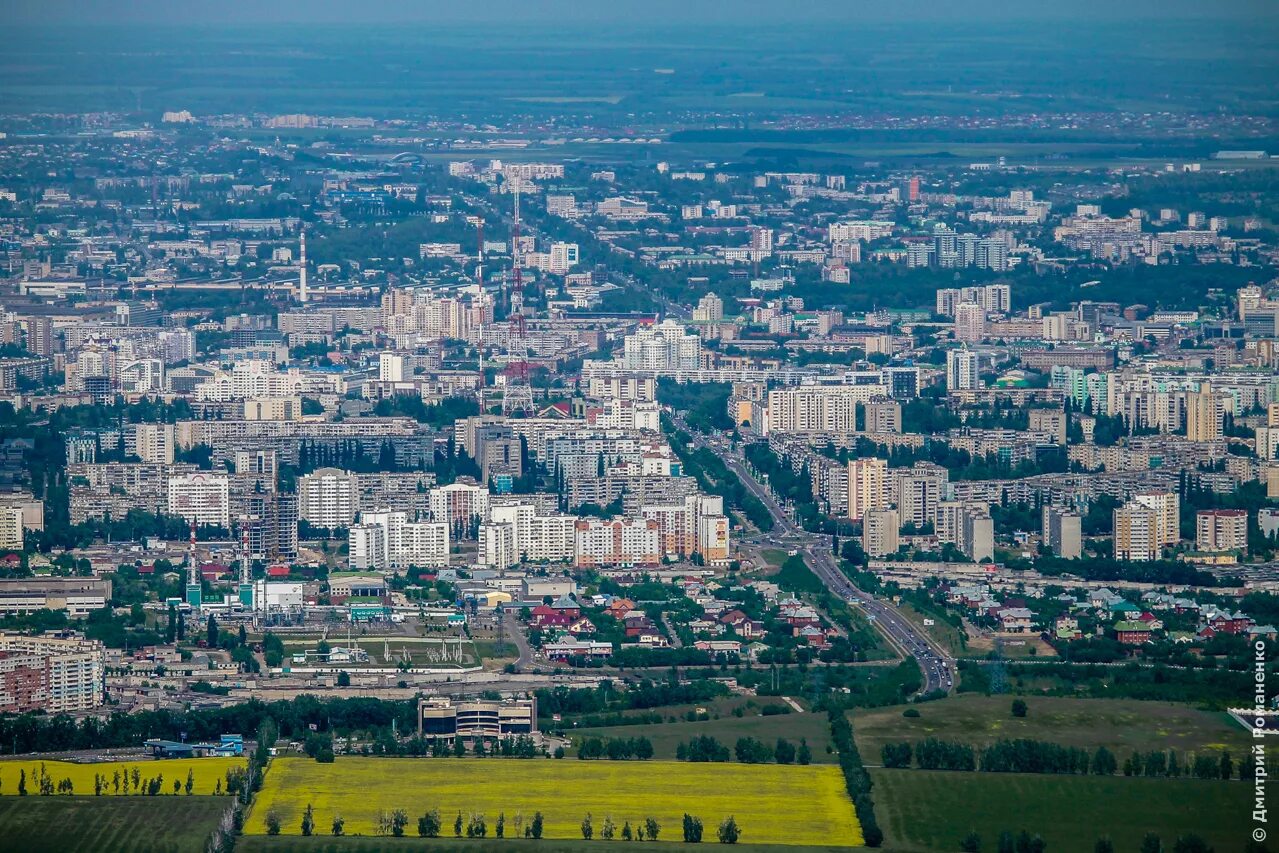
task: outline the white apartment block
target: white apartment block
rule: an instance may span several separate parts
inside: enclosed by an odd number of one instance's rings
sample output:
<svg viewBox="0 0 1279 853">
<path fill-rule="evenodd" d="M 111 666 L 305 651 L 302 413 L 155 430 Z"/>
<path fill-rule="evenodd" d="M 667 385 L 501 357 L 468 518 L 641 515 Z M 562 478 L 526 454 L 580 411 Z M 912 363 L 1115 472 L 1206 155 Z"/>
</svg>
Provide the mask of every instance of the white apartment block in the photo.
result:
<svg viewBox="0 0 1279 853">
<path fill-rule="evenodd" d="M 891 236 L 894 223 L 875 220 L 860 220 L 832 223 L 828 227 L 828 238 L 831 243 L 838 243 L 858 241 L 866 242 Z"/>
<path fill-rule="evenodd" d="M 431 489 L 429 496 L 429 503 L 432 520 L 449 525 L 451 529 L 466 531 L 475 523 L 481 521 L 488 516 L 490 497 L 488 488 L 474 483 L 456 482 L 451 484 Z"/>
<path fill-rule="evenodd" d="M 943 316 L 955 316 L 958 306 L 964 303 L 974 303 L 986 312 L 1008 314 L 1011 310 L 1011 289 L 1009 284 L 991 284 L 993 285 L 938 289 L 936 293 L 936 313 Z"/>
<path fill-rule="evenodd" d="M 1179 495 L 1174 492 L 1151 492 L 1132 495 L 1132 502 L 1151 509 L 1156 513 L 1156 540 L 1159 545 L 1176 545 L 1180 540 L 1180 504 Z"/>
<path fill-rule="evenodd" d="M 396 570 L 411 567 L 438 567 L 448 565 L 450 546 L 449 525 L 438 522 L 409 522 L 407 513 L 400 511 L 381 510 L 360 513 L 358 543 L 349 536 L 353 554 L 356 543 L 372 559 L 380 558 L 380 564 L 360 565 L 352 564 L 352 569 L 375 568 Z"/>
<path fill-rule="evenodd" d="M 369 570 L 383 572 L 390 569 L 385 549 L 386 540 L 385 531 L 382 527 L 372 524 L 356 524 L 348 527 L 348 565 L 352 571 Z"/>
<path fill-rule="evenodd" d="M 686 333 L 684 326 L 672 320 L 667 320 L 655 326 L 639 330 L 624 339 L 621 365 L 624 369 L 657 372 L 667 372 L 679 370 L 695 370 L 701 367 L 701 339 L 696 335 Z"/>
<path fill-rule="evenodd" d="M 972 390 L 978 390 L 981 386 L 978 364 L 978 358 L 976 354 L 965 349 L 947 351 L 947 388 L 949 392 Z"/>
<path fill-rule="evenodd" d="M 563 275 L 580 262 L 579 244 L 558 242 L 552 244 L 550 249 L 548 271 L 553 274 Z"/>
<path fill-rule="evenodd" d="M 502 570 L 515 566 L 520 562 L 520 555 L 517 549 L 515 524 L 496 522 L 488 522 L 480 525 L 478 536 L 477 562 L 487 567 Z"/>
<path fill-rule="evenodd" d="M 612 376 L 608 377 L 594 377 L 589 380 L 587 387 L 587 393 L 590 398 L 603 400 L 612 399 L 642 402 L 653 402 L 656 398 L 656 380 L 652 377 L 630 376 Z"/>
<path fill-rule="evenodd" d="M 183 518 L 197 525 L 210 525 L 230 529 L 229 504 L 229 480 L 225 474 L 201 471 L 190 474 L 171 477 L 168 481 L 168 493 L 167 514 Z"/>
<path fill-rule="evenodd" d="M 574 558 L 576 517 L 568 515 L 539 515 L 533 503 L 507 501 L 490 505 L 488 525 L 510 525 L 511 544 L 515 561 L 544 562 L 568 562 Z M 481 543 L 481 557 L 485 547 Z"/>
<path fill-rule="evenodd" d="M 660 430 L 660 411 L 656 402 L 638 402 L 627 400 L 610 399 L 605 401 L 603 407 L 596 409 L 587 409 L 587 425 L 598 428 L 650 431 L 654 432 Z"/>
<path fill-rule="evenodd" d="M 820 433 L 851 434 L 856 432 L 856 407 L 878 397 L 887 397 L 887 388 L 881 384 L 852 384 L 848 385 L 819 385 L 777 389 L 768 393 L 767 433 Z"/>
<path fill-rule="evenodd" d="M 348 527 L 353 523 L 359 510 L 359 478 L 354 474 L 332 468 L 322 468 L 297 479 L 298 507 L 299 517 L 314 526 L 332 529 Z"/>
<path fill-rule="evenodd" d="M 400 382 L 405 381 L 405 360 L 404 356 L 396 353 L 384 352 L 379 354 L 379 381 L 386 382 Z"/>
</svg>

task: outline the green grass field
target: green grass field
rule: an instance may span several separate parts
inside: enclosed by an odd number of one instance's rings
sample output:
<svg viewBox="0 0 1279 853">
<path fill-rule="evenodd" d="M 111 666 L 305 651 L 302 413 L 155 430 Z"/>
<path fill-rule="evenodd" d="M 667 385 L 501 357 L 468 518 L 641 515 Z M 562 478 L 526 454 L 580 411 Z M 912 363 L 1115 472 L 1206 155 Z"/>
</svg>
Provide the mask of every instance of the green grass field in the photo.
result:
<svg viewBox="0 0 1279 853">
<path fill-rule="evenodd" d="M 43 797 L 0 797 L 0 832 L 4 833 L 0 849 L 30 853 L 199 853 L 231 799 L 224 797 L 129 797 L 125 798 L 65 796 Z"/>
<path fill-rule="evenodd" d="M 967 654 L 968 646 L 965 631 L 930 614 L 926 614 L 906 602 L 898 607 L 906 618 L 926 632 L 932 639 L 953 655 L 960 656 Z M 925 619 L 933 620 L 933 625 L 925 625 Z"/>
<path fill-rule="evenodd" d="M 299 835 L 303 810 L 311 804 L 320 833 L 328 829 L 336 813 L 345 818 L 347 834 L 375 835 L 380 813 L 403 809 L 409 817 L 411 834 L 416 834 L 416 819 L 431 809 L 440 810 L 445 834 L 451 836 L 455 815 L 484 814 L 491 837 L 499 814 L 505 814 L 508 835 L 516 835 L 517 814 L 526 825 L 539 810 L 544 816 L 544 838 L 558 840 L 581 839 L 580 823 L 589 812 L 598 828 L 610 816 L 619 828 L 627 820 L 634 826 L 653 816 L 663 828 L 658 839 L 679 840 L 682 815 L 687 812 L 700 817 L 714 839 L 714 830 L 725 817 L 734 816 L 746 842 L 794 845 L 861 844 L 861 832 L 838 769 L 830 766 L 798 766 L 557 760 L 341 758 L 331 765 L 290 758 L 273 760 L 244 828 L 247 835 L 265 835 L 268 815 L 278 816 L 283 834 Z"/>
<path fill-rule="evenodd" d="M 746 712 L 746 716 L 739 718 L 726 713 L 718 719 L 693 722 L 686 721 L 573 730 L 566 732 L 573 737 L 647 737 L 654 745 L 655 757 L 659 759 L 674 759 L 678 743 L 698 736 L 707 735 L 717 738 L 731 749 L 739 737 L 753 737 L 773 746 L 779 738 L 785 738 L 797 747 L 801 738 L 805 738 L 812 752 L 814 763 L 834 763 L 838 758 L 826 752 L 830 734 L 828 722 L 824 714 L 804 713 L 760 716 L 757 708 Z"/>
<path fill-rule="evenodd" d="M 856 712 L 853 720 L 858 746 L 867 764 L 879 764 L 882 745 L 891 742 L 914 742 L 930 736 L 980 746 L 1002 739 L 1029 738 L 1092 750 L 1104 745 L 1121 760 L 1134 750 L 1173 749 L 1183 754 L 1202 750 L 1229 751 L 1238 759 L 1249 746 L 1247 734 L 1223 713 L 1207 712 L 1184 705 L 1133 700 L 1083 699 L 1060 697 L 1026 697 L 1029 713 L 1021 719 L 1010 716 L 1011 696 L 961 695 L 913 706 L 895 706 Z M 901 714 L 908 707 L 918 709 L 920 718 L 906 718 Z"/>
<path fill-rule="evenodd" d="M 787 552 L 779 549 L 763 549 L 760 553 L 767 564 L 776 568 L 780 568 L 785 563 L 788 558 Z"/>
<path fill-rule="evenodd" d="M 1158 833 L 1168 851 L 1179 836 L 1195 833 L 1221 853 L 1245 849 L 1252 787 L 1236 782 L 903 770 L 872 769 L 876 814 L 886 837 L 885 848 L 914 853 L 940 853 L 958 850 L 960 840 L 973 830 L 982 837 L 982 850 L 994 850 L 1001 831 L 1025 831 L 1042 836 L 1051 853 L 1091 853 L 1098 838 L 1108 835 L 1117 851 L 1137 851 L 1146 832 Z"/>
<path fill-rule="evenodd" d="M 457 639 L 442 640 L 439 636 L 423 638 L 407 636 L 382 637 L 362 637 L 352 640 L 352 645 L 365 651 L 369 657 L 368 663 L 352 663 L 339 665 L 353 670 L 365 667 L 378 667 L 395 666 L 406 660 L 411 666 L 428 667 L 470 666 L 478 663 L 478 651 L 470 639 L 464 637 L 460 644 L 462 658 L 460 662 L 456 659 Z M 305 640 L 285 639 L 284 644 L 287 657 L 318 646 L 319 640 Z M 345 638 L 329 638 L 331 646 L 345 646 Z M 324 665 L 318 661 L 310 665 Z"/>
</svg>

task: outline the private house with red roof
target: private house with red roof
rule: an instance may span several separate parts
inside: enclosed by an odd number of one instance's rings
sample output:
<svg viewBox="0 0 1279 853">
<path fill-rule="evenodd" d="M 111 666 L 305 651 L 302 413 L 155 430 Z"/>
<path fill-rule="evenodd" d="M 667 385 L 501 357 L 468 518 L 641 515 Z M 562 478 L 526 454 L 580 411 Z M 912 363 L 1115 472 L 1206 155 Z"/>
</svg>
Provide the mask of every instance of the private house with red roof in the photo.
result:
<svg viewBox="0 0 1279 853">
<path fill-rule="evenodd" d="M 532 609 L 530 616 L 530 625 L 537 628 L 559 628 L 566 629 L 576 618 L 576 614 L 571 614 L 559 611 L 549 605 L 542 604 Z"/>
<path fill-rule="evenodd" d="M 577 635 L 589 635 L 597 633 L 597 628 L 589 618 L 583 616 L 570 623 L 567 629 L 570 634 Z"/>
<path fill-rule="evenodd" d="M 761 636 L 765 633 L 762 623 L 751 620 L 742 610 L 734 609 L 726 612 L 719 617 L 719 623 L 733 629 L 737 635 L 747 638 Z"/>
<path fill-rule="evenodd" d="M 1245 614 L 1216 610 L 1205 613 L 1204 624 L 1213 629 L 1215 633 L 1236 634 L 1244 634 L 1254 621 Z"/>
<path fill-rule="evenodd" d="M 1134 621 L 1120 621 L 1114 625 L 1118 641 L 1125 645 L 1141 645 L 1150 641 L 1152 630 L 1142 622 Z"/>
<path fill-rule="evenodd" d="M 606 609 L 607 614 L 614 618 L 620 620 L 628 613 L 634 610 L 636 606 L 634 602 L 627 598 L 617 598 L 612 601 Z"/>
<path fill-rule="evenodd" d="M 1148 611 L 1144 611 L 1133 620 L 1143 623 L 1152 630 L 1161 630 L 1164 626 L 1163 621 Z"/>
</svg>

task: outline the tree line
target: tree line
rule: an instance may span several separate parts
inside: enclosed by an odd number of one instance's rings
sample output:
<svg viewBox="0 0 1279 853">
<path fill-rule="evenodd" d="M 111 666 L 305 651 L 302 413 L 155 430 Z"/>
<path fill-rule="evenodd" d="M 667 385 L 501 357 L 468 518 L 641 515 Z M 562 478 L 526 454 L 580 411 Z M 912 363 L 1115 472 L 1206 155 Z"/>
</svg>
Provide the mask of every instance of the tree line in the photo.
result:
<svg viewBox="0 0 1279 853">
<path fill-rule="evenodd" d="M 885 768 L 909 768 L 913 766 L 926 770 L 935 770 L 1114 776 L 1121 768 L 1114 753 L 1103 746 L 1090 753 L 1085 749 L 1029 739 L 1001 740 L 979 750 L 968 744 L 930 738 L 915 743 L 914 748 L 907 742 L 885 744 L 881 750 L 882 763 Z M 1251 779 L 1256 768 L 1250 757 L 1236 764 L 1227 750 L 1215 755 L 1206 753 L 1189 756 L 1182 762 L 1175 750 L 1134 752 L 1123 762 L 1122 771 L 1125 776 L 1210 779 L 1230 780 L 1237 773 L 1241 780 Z"/>
<path fill-rule="evenodd" d="M 812 752 L 805 739 L 801 738 L 798 748 L 785 738 L 779 738 L 773 747 L 755 738 L 743 737 L 737 740 L 732 750 L 713 736 L 702 735 L 678 744 L 676 750 L 676 760 L 692 762 L 728 762 L 733 757 L 738 763 L 755 764 L 771 763 L 809 765 L 812 760 Z"/>
<path fill-rule="evenodd" d="M 653 758 L 654 750 L 652 742 L 647 737 L 625 738 L 609 738 L 589 737 L 581 740 L 577 749 L 577 758 L 584 760 L 602 759 L 615 760 L 647 760 Z"/>
<path fill-rule="evenodd" d="M 1153 833 L 1146 833 L 1138 849 L 1140 853 L 1212 853 L 1212 848 L 1199 836 L 1192 834 L 1178 837 L 1171 848 L 1165 847 L 1159 836 Z M 998 836 L 995 849 L 996 853 L 1045 853 L 1047 846 L 1043 838 L 1023 830 L 1015 836 L 1011 831 L 1005 830 Z M 960 840 L 958 849 L 964 853 L 981 853 L 984 841 L 979 833 L 972 831 Z M 1094 853 L 1115 853 L 1114 843 L 1108 838 L 1103 836 L 1096 841 L 1093 848 Z M 1250 851 L 1264 850 L 1264 846 L 1250 841 L 1246 849 Z"/>
<path fill-rule="evenodd" d="M 871 792 L 873 785 L 870 775 L 865 769 L 853 736 L 852 726 L 844 712 L 838 709 L 828 711 L 831 729 L 833 745 L 839 756 L 840 767 L 844 777 L 848 793 L 853 802 L 858 820 L 861 824 L 863 839 L 868 847 L 880 847 L 883 842 L 883 833 L 877 822 Z"/>
</svg>

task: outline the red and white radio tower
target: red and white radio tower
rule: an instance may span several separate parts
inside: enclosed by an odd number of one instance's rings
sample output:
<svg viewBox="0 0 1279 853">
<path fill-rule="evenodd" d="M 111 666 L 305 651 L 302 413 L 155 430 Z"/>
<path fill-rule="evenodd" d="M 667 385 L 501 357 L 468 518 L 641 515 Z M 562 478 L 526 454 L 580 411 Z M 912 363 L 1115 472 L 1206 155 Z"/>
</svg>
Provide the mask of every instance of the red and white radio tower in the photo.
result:
<svg viewBox="0 0 1279 853">
<path fill-rule="evenodd" d="M 527 383 L 528 379 L 528 367 L 523 350 L 526 336 L 526 326 L 523 311 L 523 290 L 520 239 L 520 179 L 516 178 L 513 190 L 514 196 L 514 214 L 512 244 L 512 278 L 509 296 L 510 304 L 508 343 L 508 377 Z"/>
</svg>

